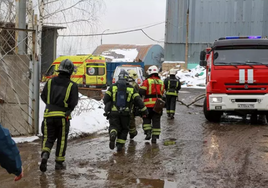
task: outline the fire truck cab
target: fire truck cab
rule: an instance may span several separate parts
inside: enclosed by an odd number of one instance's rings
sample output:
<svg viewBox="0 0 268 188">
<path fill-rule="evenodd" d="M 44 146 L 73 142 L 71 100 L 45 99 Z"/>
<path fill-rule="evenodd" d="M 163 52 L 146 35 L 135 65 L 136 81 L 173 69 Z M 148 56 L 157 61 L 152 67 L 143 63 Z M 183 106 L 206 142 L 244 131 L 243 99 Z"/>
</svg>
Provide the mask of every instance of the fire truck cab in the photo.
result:
<svg viewBox="0 0 268 188">
<path fill-rule="evenodd" d="M 261 114 L 268 115 L 268 40 L 259 36 L 250 36 L 244 37 L 238 36 L 222 37 L 215 41 L 213 45 L 200 53 L 200 65 L 206 67 L 206 98 L 205 96 L 203 111 L 205 116 L 208 121 L 219 122 L 221 117 L 224 113 L 238 115 L 244 115 L 251 114 L 252 117 L 256 117 Z"/>
</svg>

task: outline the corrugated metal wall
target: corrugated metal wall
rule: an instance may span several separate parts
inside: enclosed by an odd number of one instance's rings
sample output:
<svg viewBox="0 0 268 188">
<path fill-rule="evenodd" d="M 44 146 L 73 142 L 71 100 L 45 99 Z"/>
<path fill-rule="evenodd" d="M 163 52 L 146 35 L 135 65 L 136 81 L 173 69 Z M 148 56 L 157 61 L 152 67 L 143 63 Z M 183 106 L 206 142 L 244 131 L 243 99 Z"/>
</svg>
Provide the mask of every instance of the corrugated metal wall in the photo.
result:
<svg viewBox="0 0 268 188">
<path fill-rule="evenodd" d="M 195 63 L 199 61 L 199 52 L 216 39 L 224 36 L 241 35 L 257 35 L 268 36 L 268 0 L 167 0 L 166 28 L 165 53 L 165 60 L 171 61 L 184 60 L 185 56 L 186 21 L 186 19 L 188 6 L 189 8 L 189 36 L 188 63 Z"/>
</svg>

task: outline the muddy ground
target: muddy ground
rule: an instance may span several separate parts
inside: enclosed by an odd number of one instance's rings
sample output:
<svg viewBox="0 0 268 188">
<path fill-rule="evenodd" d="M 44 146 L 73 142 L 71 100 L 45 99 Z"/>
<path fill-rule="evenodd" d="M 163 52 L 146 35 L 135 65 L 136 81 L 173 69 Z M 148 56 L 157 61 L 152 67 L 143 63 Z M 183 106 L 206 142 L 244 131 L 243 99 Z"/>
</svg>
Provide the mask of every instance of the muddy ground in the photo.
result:
<svg viewBox="0 0 268 188">
<path fill-rule="evenodd" d="M 252 125 L 249 120 L 238 119 L 233 117 L 227 118 L 223 118 L 221 123 L 211 123 L 207 122 L 202 113 L 202 107 L 192 106 L 188 108 L 177 102 L 177 109 L 175 120 L 167 120 L 166 113 L 162 117 L 162 132 L 161 137 L 157 144 L 153 145 L 149 142 L 145 141 L 143 131 L 139 125 L 139 135 L 132 141 L 127 141 L 124 152 L 119 154 L 109 149 L 108 144 L 108 134 L 92 135 L 86 138 L 76 139 L 69 142 L 68 149 L 66 156 L 67 160 L 67 169 L 60 172 L 55 172 L 54 167 L 54 149 L 48 164 L 48 171 L 45 173 L 40 173 L 38 165 L 40 158 L 40 140 L 35 142 L 22 144 L 19 145 L 22 157 L 25 176 L 20 182 L 13 182 L 13 175 L 9 175 L 2 169 L 0 169 L 0 187 L 7 188 L 19 187 L 36 188 L 40 187 L 45 188 L 70 188 L 74 187 L 81 188 L 98 188 L 102 187 L 121 188 L 151 188 L 261 188 L 268 187 L 268 126 L 262 122 Z M 193 101 L 195 97 L 204 93 L 204 90 L 185 89 L 181 91 L 179 98 L 187 104 Z M 167 140 L 175 141 L 167 145 Z"/>
</svg>

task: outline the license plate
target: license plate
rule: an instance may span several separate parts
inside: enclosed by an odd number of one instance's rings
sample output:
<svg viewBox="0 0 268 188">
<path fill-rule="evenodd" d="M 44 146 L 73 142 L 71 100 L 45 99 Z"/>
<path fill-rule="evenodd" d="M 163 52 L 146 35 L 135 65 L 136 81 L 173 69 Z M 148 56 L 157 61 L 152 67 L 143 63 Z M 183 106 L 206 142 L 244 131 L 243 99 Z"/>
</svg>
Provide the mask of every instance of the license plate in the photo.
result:
<svg viewBox="0 0 268 188">
<path fill-rule="evenodd" d="M 238 108 L 249 109 L 253 109 L 255 107 L 254 104 L 238 104 Z"/>
</svg>

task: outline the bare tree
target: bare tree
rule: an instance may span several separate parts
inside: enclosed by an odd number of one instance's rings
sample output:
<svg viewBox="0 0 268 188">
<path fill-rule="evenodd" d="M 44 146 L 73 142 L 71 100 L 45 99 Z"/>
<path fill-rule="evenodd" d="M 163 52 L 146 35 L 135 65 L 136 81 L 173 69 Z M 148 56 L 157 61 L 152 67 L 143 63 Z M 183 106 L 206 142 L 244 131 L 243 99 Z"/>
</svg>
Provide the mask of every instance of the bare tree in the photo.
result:
<svg viewBox="0 0 268 188">
<path fill-rule="evenodd" d="M 15 18 L 15 1 L 11 0 L 1 0 L 0 3 L 0 22 L 14 22 Z"/>
<path fill-rule="evenodd" d="M 98 19 L 98 15 L 102 10 L 103 4 L 103 0 L 44 0 L 45 7 L 44 12 L 44 24 L 51 25 L 57 25 L 64 26 L 68 28 L 70 32 L 75 33 L 80 33 L 85 29 L 91 27 L 91 30 L 95 26 Z"/>
</svg>

